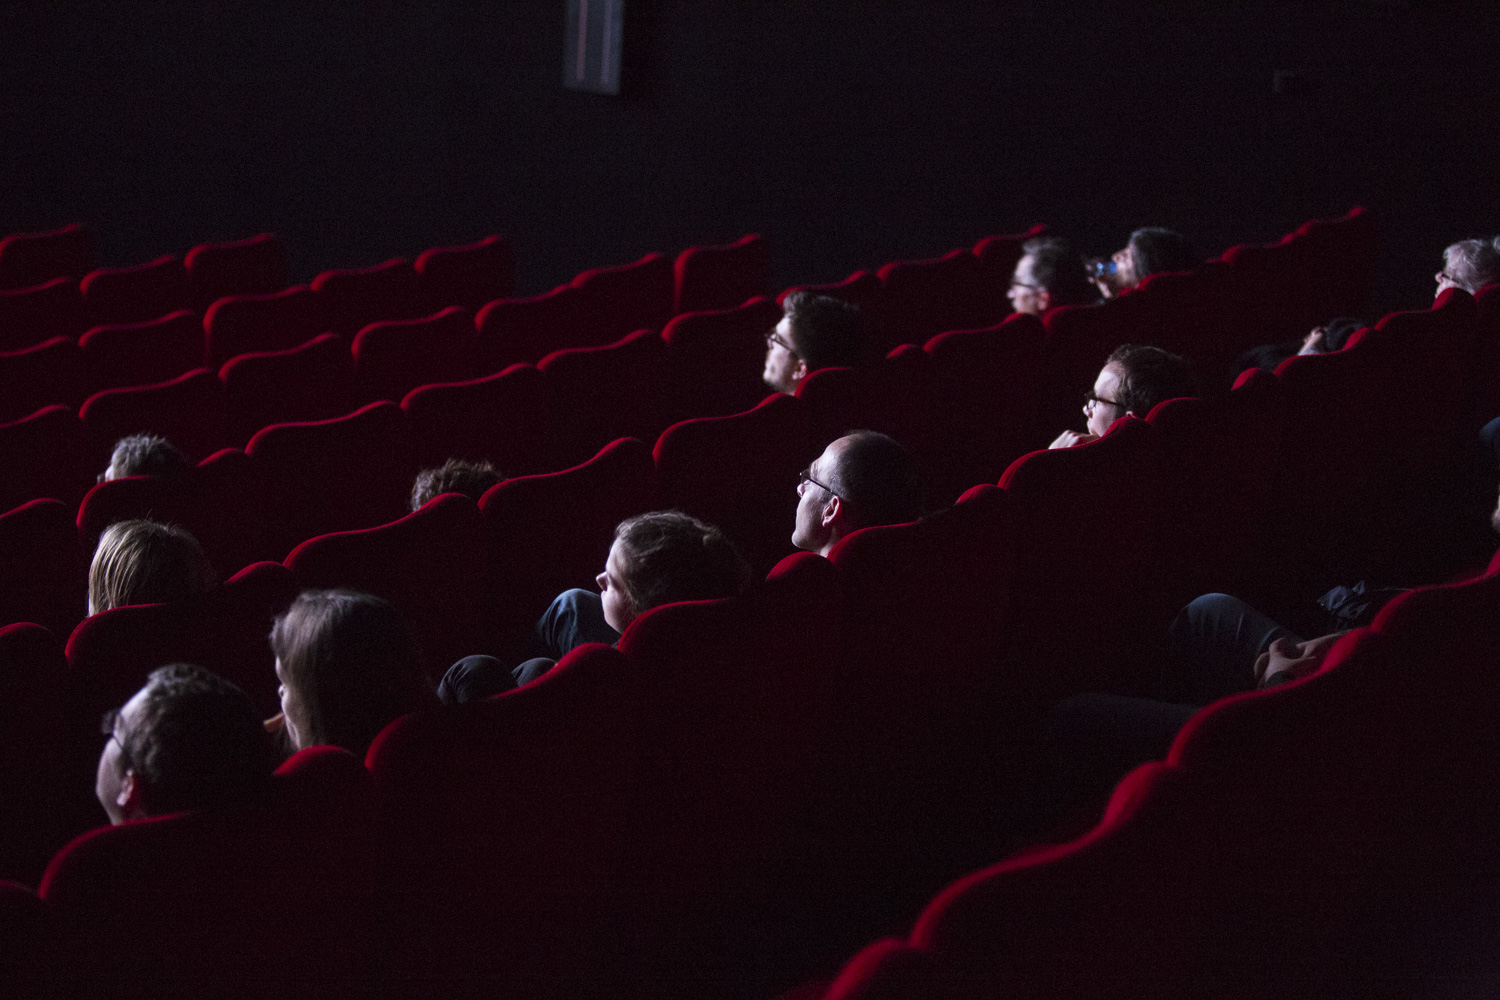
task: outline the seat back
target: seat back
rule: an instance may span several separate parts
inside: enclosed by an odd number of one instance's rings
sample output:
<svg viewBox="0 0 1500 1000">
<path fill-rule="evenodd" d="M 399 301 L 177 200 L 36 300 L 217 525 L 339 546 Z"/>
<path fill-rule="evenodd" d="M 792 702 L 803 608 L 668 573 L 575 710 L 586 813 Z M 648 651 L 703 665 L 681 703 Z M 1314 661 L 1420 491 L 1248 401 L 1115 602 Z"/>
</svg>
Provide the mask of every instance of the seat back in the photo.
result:
<svg viewBox="0 0 1500 1000">
<path fill-rule="evenodd" d="M 553 349 L 607 345 L 638 329 L 660 331 L 673 314 L 673 265 L 671 259 L 659 253 L 651 253 L 630 264 L 586 270 L 575 277 L 570 284 L 582 294 L 582 313 L 577 327 L 578 339 L 571 343 L 558 343 Z"/>
<path fill-rule="evenodd" d="M 194 296 L 195 308 L 203 310 L 222 297 L 273 293 L 287 287 L 286 251 L 283 243 L 276 235 L 267 233 L 237 241 L 202 244 L 191 249 L 184 258 L 184 264 Z"/>
<path fill-rule="evenodd" d="M 487 302 L 514 295 L 515 253 L 503 236 L 493 235 L 474 243 L 461 246 L 431 248 L 420 253 L 414 265 L 422 294 L 430 309 L 439 309 L 457 305 L 475 313 Z"/>
<path fill-rule="evenodd" d="M 62 766 L 66 746 L 63 705 L 64 662 L 61 642 L 52 632 L 36 624 L 22 623 L 0 627 L 0 788 L 11 804 L 0 818 L 0 878 L 35 885 L 39 880 L 49 858 L 74 833 L 59 823 L 66 771 Z"/>
<path fill-rule="evenodd" d="M 753 297 L 768 296 L 770 291 L 771 262 L 769 244 L 760 234 L 749 234 L 727 245 L 689 247 L 680 253 L 674 262 L 674 287 L 673 314 L 734 309 Z"/>
<path fill-rule="evenodd" d="M 1016 266 L 1023 254 L 1023 244 L 1028 240 L 1046 235 L 1047 229 L 1046 225 L 1035 225 L 1023 233 L 1007 235 L 996 235 L 983 238 L 973 247 L 972 252 L 990 273 L 992 281 L 1000 281 L 1007 291 Z"/>
<path fill-rule="evenodd" d="M 51 338 L 61 336 L 76 340 L 88 325 L 88 316 L 75 279 L 57 278 L 39 285 L 0 291 L 0 351 L 14 351 L 32 347 Z"/>
<path fill-rule="evenodd" d="M 145 321 L 96 326 L 84 333 L 78 342 L 87 368 L 88 392 L 94 393 L 108 389 L 154 384 L 174 379 L 201 365 L 203 356 L 203 329 L 198 314 L 180 309 Z"/>
<path fill-rule="evenodd" d="M 742 412 L 763 400 L 769 391 L 761 379 L 767 346 L 765 336 L 774 328 L 782 312 L 769 299 L 759 298 L 723 311 L 678 314 L 664 329 L 661 336 L 670 349 L 671 383 L 667 417 L 680 420 Z"/>
<path fill-rule="evenodd" d="M 94 240 L 91 230 L 77 224 L 71 224 L 55 230 L 31 233 L 15 233 L 0 240 L 0 289 L 14 289 L 34 286 L 62 277 L 78 281 L 94 266 Z"/>
<path fill-rule="evenodd" d="M 439 466 L 451 457 L 474 461 L 489 460 L 507 476 L 528 475 L 555 470 L 561 466 L 553 443 L 546 380 L 535 366 L 518 364 L 485 378 L 462 382 L 422 385 L 407 395 L 401 405 L 415 435 L 419 461 L 423 468 Z"/>
<path fill-rule="evenodd" d="M 485 370 L 495 372 L 515 363 L 534 364 L 551 351 L 583 345 L 579 325 L 585 313 L 586 295 L 573 285 L 561 285 L 548 292 L 537 296 L 494 300 L 482 307 L 475 317 L 481 360 Z"/>
<path fill-rule="evenodd" d="M 76 343 L 65 337 L 54 337 L 32 347 L 0 354 L 0 423 L 20 420 L 49 405 L 77 406 L 84 397 L 84 358 Z"/>
<path fill-rule="evenodd" d="M 275 292 L 261 294 L 225 296 L 213 302 L 204 314 L 204 327 L 206 334 L 206 364 L 216 370 L 232 358 L 244 353 L 285 350 L 302 344 L 328 330 L 323 298 L 306 285 L 297 285 Z"/>
<path fill-rule="evenodd" d="M 124 324 L 143 323 L 194 306 L 192 291 L 182 259 L 173 254 L 136 266 L 92 270 L 81 279 L 80 288 L 93 322 L 97 324 Z"/>
<path fill-rule="evenodd" d="M 226 406 L 224 387 L 212 370 L 196 368 L 168 381 L 153 384 L 101 391 L 88 398 L 80 409 L 89 460 L 101 468 L 108 464 L 115 442 L 124 436 L 140 433 L 158 434 L 166 437 L 192 461 L 204 458 L 223 447 Z"/>
<path fill-rule="evenodd" d="M 70 506 L 56 499 L 37 499 L 0 514 L 0 551 L 7 553 L 0 565 L 0 623 L 34 622 L 60 635 L 66 635 L 85 613 L 85 561 L 80 552 Z"/>
<path fill-rule="evenodd" d="M 398 402 L 409 392 L 423 385 L 462 381 L 479 376 L 476 335 L 470 314 L 460 307 L 450 307 L 425 318 L 372 323 L 360 330 L 352 345 L 356 401 L 361 404 L 383 399 Z"/>
<path fill-rule="evenodd" d="M 812 373 L 798 384 L 796 395 L 812 412 L 813 436 L 818 440 L 831 441 L 855 429 L 869 429 L 888 434 L 909 450 L 916 459 L 928 489 L 928 510 L 948 505 L 957 494 L 944 495 L 935 479 L 940 467 L 937 452 L 947 443 L 934 439 L 930 365 L 928 355 L 914 345 L 903 345 L 887 357 L 857 368 L 829 368 Z"/>
<path fill-rule="evenodd" d="M 586 460 L 606 444 L 624 435 L 652 442 L 666 426 L 665 403 L 669 385 L 669 353 L 661 337 L 650 329 L 641 329 L 608 346 L 555 351 L 543 358 L 537 366 L 545 375 L 556 466 L 565 468 Z"/>
<path fill-rule="evenodd" d="M 880 267 L 878 274 L 882 285 L 883 353 L 902 343 L 922 343 L 941 332 L 982 328 L 998 322 L 1011 310 L 1006 296 L 1009 275 L 1002 281 L 968 249 L 960 249 L 931 260 L 893 262 Z"/>
<path fill-rule="evenodd" d="M 96 473 L 104 471 L 102 465 L 96 468 L 86 460 L 87 452 L 83 445 L 83 430 L 75 411 L 69 407 L 56 405 L 44 407 L 25 417 L 0 425 L 0 465 L 8 473 L 0 481 L 0 510 L 9 510 L 32 499 L 50 497 L 72 504 L 82 497 Z"/>
<path fill-rule="evenodd" d="M 323 271 L 314 277 L 309 285 L 320 300 L 325 329 L 338 333 L 347 340 L 372 323 L 416 318 L 426 314 L 425 304 L 419 292 L 418 278 L 409 261 L 396 258 L 372 267 Z"/>
<path fill-rule="evenodd" d="M 354 408 L 354 368 L 349 348 L 337 335 L 329 333 L 317 336 L 298 346 L 280 351 L 251 352 L 237 356 L 225 363 L 218 373 L 225 387 L 227 415 L 226 441 L 234 447 L 242 447 L 257 431 L 271 424 L 332 419 L 350 413 Z"/>
</svg>

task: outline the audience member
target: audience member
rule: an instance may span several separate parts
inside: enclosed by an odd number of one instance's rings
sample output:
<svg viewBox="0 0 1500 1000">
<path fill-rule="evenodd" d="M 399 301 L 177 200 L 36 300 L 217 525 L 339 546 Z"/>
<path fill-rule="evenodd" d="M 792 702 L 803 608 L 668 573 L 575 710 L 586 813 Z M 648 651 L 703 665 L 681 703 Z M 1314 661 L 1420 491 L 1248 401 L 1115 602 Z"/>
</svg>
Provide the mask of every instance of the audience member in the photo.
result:
<svg viewBox="0 0 1500 1000">
<path fill-rule="evenodd" d="M 1302 339 L 1276 344 L 1263 345 L 1246 351 L 1235 363 L 1233 371 L 1237 374 L 1253 367 L 1273 372 L 1282 362 L 1291 357 L 1336 352 L 1343 349 L 1349 338 L 1355 332 L 1370 325 L 1361 319 L 1350 317 L 1337 317 L 1314 329 Z"/>
<path fill-rule="evenodd" d="M 279 718 L 293 751 L 316 745 L 337 745 L 362 758 L 379 731 L 399 716 L 438 705 L 433 686 L 423 670 L 417 645 L 395 608 L 382 598 L 348 590 L 305 590 L 275 622 L 270 637 L 283 712 Z M 276 728 L 277 718 L 268 727 Z"/>
<path fill-rule="evenodd" d="M 1093 389 L 1086 394 L 1082 412 L 1086 419 L 1086 432 L 1064 431 L 1048 447 L 1052 449 L 1066 448 L 1095 441 L 1118 419 L 1128 414 L 1144 418 L 1159 403 L 1167 399 L 1196 395 L 1193 376 L 1183 358 L 1156 347 L 1127 344 L 1114 349 L 1097 377 Z"/>
<path fill-rule="evenodd" d="M 1151 275 L 1166 272 L 1190 271 L 1202 264 L 1202 258 L 1194 251 L 1186 237 L 1172 230 L 1158 227 L 1143 227 L 1133 232 L 1126 246 L 1110 256 L 1115 270 L 1097 275 L 1093 281 L 1106 299 L 1135 286 Z"/>
<path fill-rule="evenodd" d="M 101 535 L 90 567 L 88 585 L 88 613 L 92 615 L 124 605 L 173 602 L 203 595 L 214 585 L 215 576 L 206 556 L 196 539 L 184 529 L 141 519 L 112 523 Z"/>
<path fill-rule="evenodd" d="M 174 664 L 152 671 L 146 684 L 120 708 L 105 714 L 102 730 L 109 738 L 99 758 L 95 794 L 113 824 L 164 814 L 238 804 L 255 798 L 266 790 L 279 758 L 274 742 L 264 730 L 250 698 L 234 684 L 199 666 Z"/>
<path fill-rule="evenodd" d="M 1500 282 L 1500 236 L 1488 239 L 1465 239 L 1449 246 L 1443 251 L 1444 267 L 1435 275 L 1437 295 L 1449 287 L 1457 287 L 1473 295 L 1486 285 Z"/>
<path fill-rule="evenodd" d="M 916 521 L 922 514 L 923 482 L 915 461 L 905 448 L 889 436 L 863 429 L 834 440 L 799 476 L 797 490 L 799 499 L 792 542 L 796 547 L 826 556 L 843 537 L 859 528 Z"/>
<path fill-rule="evenodd" d="M 122 438 L 115 444 L 110 464 L 98 477 L 99 482 L 134 476 L 166 476 L 176 474 L 189 468 L 190 464 L 182 452 L 164 437 L 158 435 L 138 434 Z"/>
<path fill-rule="evenodd" d="M 1027 241 L 1022 246 L 1023 254 L 1015 268 L 1007 294 L 1016 312 L 1038 315 L 1055 306 L 1092 304 L 1098 300 L 1098 293 L 1089 280 L 1082 257 L 1067 240 L 1056 237 L 1038 237 Z"/>
<path fill-rule="evenodd" d="M 775 391 L 791 394 L 808 374 L 821 368 L 853 366 L 864 360 L 865 336 L 860 310 L 854 305 L 839 299 L 800 289 L 787 295 L 782 304 L 784 315 L 775 328 L 766 334 L 767 350 L 763 374 L 764 383 Z"/>
<path fill-rule="evenodd" d="M 477 504 L 487 490 L 499 483 L 505 477 L 488 461 L 474 462 L 450 457 L 441 467 L 422 470 L 414 481 L 410 504 L 411 510 L 415 512 L 435 497 L 447 493 L 462 493 Z"/>
</svg>

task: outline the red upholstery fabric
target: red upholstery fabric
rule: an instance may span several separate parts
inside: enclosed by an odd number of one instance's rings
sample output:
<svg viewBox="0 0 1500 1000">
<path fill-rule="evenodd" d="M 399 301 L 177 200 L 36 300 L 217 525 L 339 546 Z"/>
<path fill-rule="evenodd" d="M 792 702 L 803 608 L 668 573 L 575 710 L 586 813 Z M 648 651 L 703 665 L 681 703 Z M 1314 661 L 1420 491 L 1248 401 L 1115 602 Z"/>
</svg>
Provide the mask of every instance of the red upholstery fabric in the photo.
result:
<svg viewBox="0 0 1500 1000">
<path fill-rule="evenodd" d="M 0 877 L 36 885 L 49 858 L 72 835 L 58 821 L 66 771 L 63 767 L 65 744 L 63 701 L 64 662 L 61 641 L 45 628 L 34 624 L 17 624 L 0 627 L 0 788 L 9 804 L 0 818 Z M 0 929 L 6 920 L 0 916 Z"/>
<path fill-rule="evenodd" d="M 664 409 L 671 375 L 667 347 L 658 334 L 643 328 L 608 346 L 554 351 L 537 365 L 546 378 L 556 467 L 567 467 L 587 460 L 606 444 L 622 435 L 653 442 L 667 424 Z"/>
<path fill-rule="evenodd" d="M 555 344 L 552 349 L 606 345 L 638 329 L 660 330 L 673 315 L 673 265 L 670 259 L 659 253 L 651 253 L 630 264 L 586 270 L 575 277 L 570 284 L 582 294 L 583 305 L 575 342 Z"/>
<path fill-rule="evenodd" d="M 490 537 L 490 565 L 493 576 L 491 617 L 498 649 L 514 653 L 553 598 L 562 591 L 573 587 L 593 589 L 595 576 L 603 569 L 618 521 L 658 508 L 657 476 L 648 446 L 636 439 L 620 439 L 605 447 L 589 461 L 561 472 L 510 479 L 491 489 L 479 503 Z"/>
<path fill-rule="evenodd" d="M 946 445 L 932 438 L 933 403 L 927 354 L 913 345 L 904 345 L 888 357 L 855 369 L 844 368 L 822 369 L 799 382 L 796 395 L 811 408 L 814 438 L 829 442 L 853 429 L 870 429 L 891 435 L 915 455 L 929 487 L 929 507 L 947 506 L 957 493 L 941 498 L 933 478 L 935 473 L 934 448 Z"/>
<path fill-rule="evenodd" d="M 1482 287 L 1476 296 L 1479 348 L 1478 362 L 1475 366 L 1478 370 L 1480 381 L 1477 397 L 1477 412 L 1480 417 L 1487 420 L 1500 414 L 1500 283 Z"/>
<path fill-rule="evenodd" d="M 903 343 L 921 343 L 942 332 L 980 328 L 1000 321 L 1011 310 L 1007 298 L 1008 280 L 1002 280 L 988 268 L 969 250 L 961 249 L 932 260 L 892 262 L 881 267 L 878 274 L 882 284 L 883 352 Z"/>
<path fill-rule="evenodd" d="M 44 996 L 53 980 L 53 970 L 72 961 L 62 944 L 61 937 L 49 911 L 31 889 L 14 882 L 0 882 L 0 940 L 6 943 L 0 950 L 0 990 L 11 996 Z"/>
<path fill-rule="evenodd" d="M 73 409 L 59 405 L 45 407 L 24 418 L 0 425 L 0 468 L 6 469 L 6 475 L 0 478 L 0 510 L 7 510 L 36 498 L 53 497 L 71 504 L 80 499 L 97 472 L 103 471 L 103 465 L 96 470 L 86 461 L 82 428 Z"/>
<path fill-rule="evenodd" d="M 769 391 L 761 379 L 766 351 L 765 335 L 773 329 L 782 313 L 769 299 L 757 298 L 736 308 L 714 312 L 685 313 L 674 318 L 661 333 L 669 348 L 672 373 L 668 416 L 680 420 L 741 412 L 756 405 Z"/>
<path fill-rule="evenodd" d="M 216 369 L 232 358 L 244 353 L 284 350 L 303 344 L 329 329 L 323 299 L 306 285 L 297 285 L 278 292 L 264 294 L 226 296 L 214 302 L 203 315 L 206 335 L 206 363 Z"/>
<path fill-rule="evenodd" d="M 797 473 L 808 466 L 828 443 L 813 440 L 812 415 L 804 401 L 777 393 L 749 411 L 731 416 L 683 421 L 663 432 L 654 449 L 663 506 L 682 510 L 724 530 L 759 575 L 794 550 L 790 538 L 795 522 Z"/>
<path fill-rule="evenodd" d="M 92 393 L 108 389 L 147 385 L 174 379 L 201 365 L 203 354 L 203 330 L 200 318 L 193 312 L 182 310 L 159 315 L 156 319 L 125 324 L 96 326 L 83 334 L 78 343 L 86 363 L 88 391 Z"/>
<path fill-rule="evenodd" d="M 269 800 L 222 812 L 179 814 L 95 830 L 74 841 L 52 861 L 40 895 L 79 935 L 80 963 L 63 971 L 80 995 L 118 997 L 153 995 L 232 997 L 363 995 L 372 957 L 370 938 L 375 897 L 371 835 L 372 808 L 368 779 L 356 785 L 361 769 L 333 765 L 327 748 L 313 748 L 283 766 Z"/>
<path fill-rule="evenodd" d="M 142 323 L 181 310 L 194 308 L 194 299 L 186 270 L 180 257 L 168 255 L 144 264 L 128 267 L 97 269 L 82 277 L 80 288 L 93 322 L 97 324 L 121 324 Z"/>
<path fill-rule="evenodd" d="M 84 358 L 76 343 L 67 337 L 54 337 L 32 347 L 0 354 L 0 422 L 8 422 L 22 419 L 49 405 L 77 406 L 82 400 L 84 388 Z"/>
<path fill-rule="evenodd" d="M 0 550 L 6 554 L 0 565 L 0 623 L 35 622 L 63 636 L 84 616 L 85 565 L 79 551 L 70 506 L 53 499 L 37 499 L 0 514 Z"/>
<path fill-rule="evenodd" d="M 43 284 L 8 290 L 0 290 L 0 350 L 13 351 L 31 347 L 51 338 L 61 336 L 76 339 L 88 325 L 88 316 L 75 279 L 57 278 Z"/>
<path fill-rule="evenodd" d="M 915 997 L 945 1000 L 951 996 L 939 979 L 930 955 L 895 939 L 885 938 L 871 944 L 854 956 L 837 977 L 826 989 L 808 995 L 825 1000 L 904 1000 Z"/>
<path fill-rule="evenodd" d="M 102 470 L 107 465 L 115 443 L 120 438 L 135 433 L 150 433 L 164 435 L 191 460 L 199 460 L 223 447 L 226 406 L 224 387 L 212 370 L 197 368 L 168 381 L 95 393 L 80 407 L 79 416 L 83 426 L 90 461 Z"/>
<path fill-rule="evenodd" d="M 581 345 L 579 326 L 585 313 L 586 294 L 571 285 L 560 285 L 549 292 L 536 296 L 495 300 L 482 307 L 475 317 L 482 362 L 486 370 L 498 372 L 505 367 L 517 363 L 533 364 L 552 351 Z"/>
<path fill-rule="evenodd" d="M 463 382 L 420 386 L 407 395 L 401 404 L 416 437 L 419 461 L 424 468 L 439 466 L 449 458 L 492 461 L 506 476 L 527 475 L 559 469 L 553 444 L 546 381 L 535 366 L 517 364 L 486 378 Z"/>
<path fill-rule="evenodd" d="M 381 596 L 393 603 L 416 637 L 428 669 L 436 681 L 459 658 L 488 649 L 486 532 L 477 508 L 467 497 L 445 494 L 403 518 L 380 527 L 322 535 L 297 545 L 285 562 L 302 590 L 344 587 Z"/>
<path fill-rule="evenodd" d="M 474 378 L 479 374 L 476 334 L 470 314 L 460 307 L 450 307 L 425 318 L 372 323 L 360 330 L 352 345 L 354 363 L 356 400 L 361 404 L 383 399 L 398 402 L 409 392 L 421 385 L 454 382 Z"/>
<path fill-rule="evenodd" d="M 203 244 L 191 249 L 184 258 L 184 264 L 194 293 L 196 308 L 203 310 L 222 297 L 273 293 L 287 286 L 286 256 L 285 247 L 277 236 L 268 233 L 238 241 Z"/>
<path fill-rule="evenodd" d="M 605 919 L 615 906 L 628 806 L 633 794 L 639 740 L 634 670 L 621 653 L 597 644 L 574 650 L 552 671 L 526 687 L 475 704 L 407 716 L 385 728 L 366 758 L 393 834 L 392 930 L 385 974 L 424 995 L 595 996 L 606 994 L 609 951 L 603 946 Z"/>
<path fill-rule="evenodd" d="M 838 298 L 852 303 L 859 307 L 864 316 L 867 325 L 873 328 L 880 328 L 882 318 L 881 311 L 883 287 L 875 273 L 861 269 L 842 281 L 834 283 L 793 286 L 781 292 L 776 298 L 778 304 L 783 303 L 788 295 L 797 290 L 806 290 Z"/>
<path fill-rule="evenodd" d="M 218 374 L 225 386 L 227 412 L 226 441 L 235 446 L 243 446 L 258 430 L 275 423 L 330 419 L 348 414 L 354 409 L 354 365 L 348 346 L 336 334 L 322 334 L 287 350 L 243 353 L 225 363 Z"/>
<path fill-rule="evenodd" d="M 679 253 L 674 265 L 674 314 L 735 309 L 750 298 L 770 295 L 771 256 L 768 242 L 758 234 L 749 234 L 728 245 L 690 247 Z"/>
<path fill-rule="evenodd" d="M 76 282 L 94 266 L 94 244 L 92 232 L 81 225 L 71 224 L 56 230 L 32 233 L 15 233 L 0 240 L 0 289 L 18 289 L 41 284 L 60 277 L 69 278 Z"/>
<path fill-rule="evenodd" d="M 373 267 L 324 271 L 315 276 L 310 285 L 321 301 L 325 327 L 349 339 L 371 323 L 415 318 L 426 314 L 425 304 L 419 292 L 417 276 L 408 260 L 396 258 Z"/>
<path fill-rule="evenodd" d="M 487 302 L 514 295 L 515 253 L 503 236 L 492 235 L 470 245 L 432 248 L 419 254 L 414 265 L 423 296 L 431 309 L 457 305 L 476 313 Z"/>
<path fill-rule="evenodd" d="M 1043 236 L 1047 231 L 1046 225 L 1035 225 L 1023 233 L 1006 235 L 996 235 L 983 238 L 973 247 L 972 252 L 991 274 L 992 279 L 1001 282 L 1007 292 L 1014 269 L 1023 254 L 1022 246 L 1027 240 Z"/>
</svg>

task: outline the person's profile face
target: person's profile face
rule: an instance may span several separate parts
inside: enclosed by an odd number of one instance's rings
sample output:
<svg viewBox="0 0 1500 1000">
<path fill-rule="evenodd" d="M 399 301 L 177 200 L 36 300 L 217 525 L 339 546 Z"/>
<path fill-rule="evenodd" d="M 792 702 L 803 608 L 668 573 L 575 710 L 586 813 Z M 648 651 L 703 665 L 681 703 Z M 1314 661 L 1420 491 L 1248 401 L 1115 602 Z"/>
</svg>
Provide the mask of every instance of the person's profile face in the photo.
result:
<svg viewBox="0 0 1500 1000">
<path fill-rule="evenodd" d="M 1126 414 L 1126 409 L 1119 401 L 1123 378 L 1119 368 L 1114 364 L 1107 364 L 1096 378 L 1089 401 L 1084 406 L 1088 433 L 1101 437 L 1115 421 Z"/>
<path fill-rule="evenodd" d="M 798 374 L 801 360 L 793 348 L 789 317 L 783 316 L 775 328 L 766 335 L 767 349 L 762 379 L 766 385 L 776 391 L 786 393 L 794 393 L 799 379 Z"/>
<path fill-rule="evenodd" d="M 604 571 L 596 576 L 596 583 L 600 591 L 604 619 L 608 625 L 616 631 L 622 633 L 635 616 L 630 602 L 621 583 L 622 577 L 627 568 L 621 540 L 615 539 L 607 558 Z"/>
<path fill-rule="evenodd" d="M 1045 310 L 1042 300 L 1043 288 L 1036 282 L 1035 271 L 1035 257 L 1031 254 L 1024 254 L 1016 265 L 1007 294 L 1015 311 L 1019 313 L 1040 314 Z"/>
<path fill-rule="evenodd" d="M 122 741 L 137 723 L 144 701 L 145 689 L 138 692 L 118 710 L 107 714 L 105 718 L 107 738 L 98 763 L 96 774 L 96 797 L 114 826 L 136 817 L 127 783 L 131 780 L 123 756 Z"/>
<path fill-rule="evenodd" d="M 1450 274 L 1448 253 L 1445 251 L 1443 259 L 1444 261 L 1444 267 L 1435 274 L 1436 286 L 1435 297 L 1440 294 L 1448 288 L 1459 287 Z"/>
<path fill-rule="evenodd" d="M 1137 273 L 1134 255 L 1129 245 L 1115 252 L 1111 257 L 1117 267 L 1116 278 L 1116 286 L 1121 289 L 1130 288 L 1138 284 L 1140 277 Z"/>
<path fill-rule="evenodd" d="M 275 661 L 274 669 L 278 682 L 278 693 L 284 718 L 285 731 L 289 742 L 296 751 L 304 748 L 308 726 L 299 692 L 286 682 L 282 663 L 279 657 Z"/>
<path fill-rule="evenodd" d="M 798 549 L 815 552 L 819 551 L 829 542 L 830 528 L 823 523 L 824 514 L 834 495 L 826 488 L 838 463 L 839 441 L 835 441 L 825 448 L 824 452 L 812 462 L 807 471 L 809 479 L 800 482 L 797 488 L 799 499 L 791 541 Z"/>
</svg>

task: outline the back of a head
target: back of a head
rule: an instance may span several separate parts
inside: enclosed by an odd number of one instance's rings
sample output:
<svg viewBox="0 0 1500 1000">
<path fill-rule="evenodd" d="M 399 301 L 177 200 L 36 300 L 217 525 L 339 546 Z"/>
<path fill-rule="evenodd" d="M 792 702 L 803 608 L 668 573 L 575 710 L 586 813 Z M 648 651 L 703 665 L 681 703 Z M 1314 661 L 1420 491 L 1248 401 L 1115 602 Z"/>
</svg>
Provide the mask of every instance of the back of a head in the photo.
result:
<svg viewBox="0 0 1500 1000">
<path fill-rule="evenodd" d="M 1127 344 L 1119 347 L 1110 355 L 1106 364 L 1116 366 L 1121 374 L 1119 403 L 1128 411 L 1144 419 L 1157 404 L 1167 399 L 1195 396 L 1197 392 L 1195 380 L 1186 361 L 1181 357 L 1154 346 Z"/>
<path fill-rule="evenodd" d="M 164 437 L 158 435 L 138 434 L 125 437 L 116 442 L 109 467 L 106 471 L 105 478 L 110 479 L 147 475 L 160 476 L 172 475 L 186 470 L 190 464 L 184 454 Z"/>
<path fill-rule="evenodd" d="M 857 306 L 840 299 L 805 290 L 798 290 L 788 295 L 783 303 L 783 310 L 788 318 L 793 350 L 806 364 L 809 372 L 823 368 L 856 366 L 864 360 L 865 340 L 863 318 Z"/>
<path fill-rule="evenodd" d="M 1198 267 L 1202 261 L 1185 236 L 1172 230 L 1158 227 L 1144 227 L 1133 231 L 1128 244 L 1134 265 L 1136 281 L 1141 281 L 1154 273 L 1189 271 Z"/>
<path fill-rule="evenodd" d="M 1500 236 L 1492 239 L 1465 239 L 1449 246 L 1444 250 L 1445 272 L 1454 285 L 1474 295 L 1486 285 L 1500 282 Z"/>
<path fill-rule="evenodd" d="M 284 700 L 289 725 L 296 729 L 296 746 L 333 745 L 362 756 L 381 729 L 402 714 L 437 705 L 434 688 L 423 669 L 417 644 L 393 605 L 381 598 L 348 590 L 305 590 L 276 621 L 270 635 L 271 648 L 280 662 L 282 682 L 298 705 L 297 718 Z"/>
<path fill-rule="evenodd" d="M 1319 353 L 1327 353 L 1336 352 L 1343 349 L 1349 338 L 1357 331 L 1370 325 L 1361 319 L 1353 317 L 1338 317 L 1328 321 L 1324 326 L 1324 332 Z"/>
<path fill-rule="evenodd" d="M 739 595 L 749 588 L 753 573 L 732 542 L 720 530 L 677 510 L 647 513 L 620 522 L 615 533 L 624 558 L 621 585 L 636 616 L 658 605 L 682 601 L 719 599 Z"/>
<path fill-rule="evenodd" d="M 122 764 L 134 770 L 144 786 L 142 792 L 147 811 L 153 815 L 239 803 L 256 797 L 267 788 L 279 758 L 272 738 L 267 734 L 251 699 L 237 686 L 202 667 L 174 663 L 151 672 L 141 709 L 121 742 Z"/>
<path fill-rule="evenodd" d="M 215 578 L 206 556 L 196 539 L 183 528 L 137 519 L 113 523 L 101 535 L 89 571 L 89 613 L 94 614 L 124 605 L 173 602 L 201 596 L 213 586 Z"/>
<path fill-rule="evenodd" d="M 415 479 L 410 502 L 411 510 L 415 512 L 436 496 L 446 493 L 460 493 L 467 496 L 477 504 L 486 491 L 500 482 L 505 477 L 488 461 L 474 462 L 450 457 L 441 467 L 423 470 Z"/>
<path fill-rule="evenodd" d="M 851 522 L 859 527 L 904 523 L 917 520 L 923 513 L 923 482 L 916 461 L 903 445 L 887 435 L 869 430 L 860 430 L 844 435 L 837 465 L 833 473 L 831 485 L 835 493 L 847 504 Z"/>
<path fill-rule="evenodd" d="M 1048 306 L 1092 304 L 1099 299 L 1098 291 L 1088 278 L 1082 255 L 1065 239 L 1051 236 L 1031 238 L 1021 245 L 1023 254 L 1031 256 L 1033 261 L 1033 277 L 1036 284 L 1047 290 L 1049 297 Z"/>
</svg>

